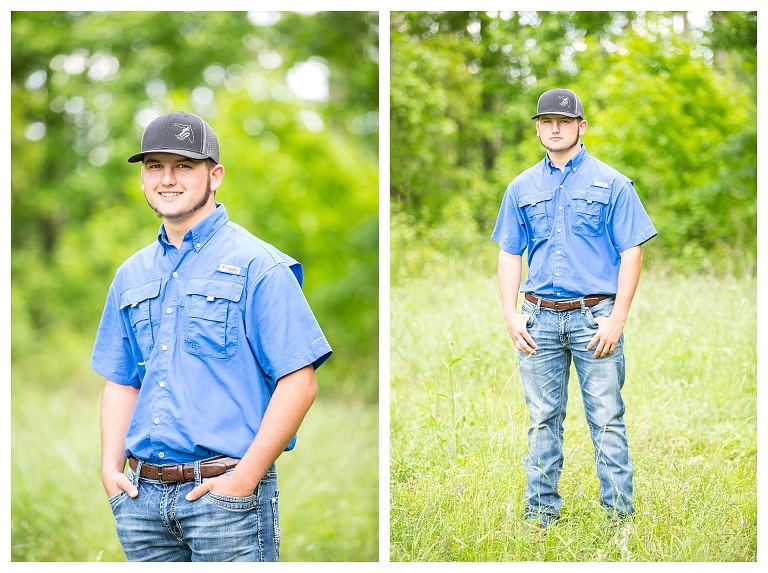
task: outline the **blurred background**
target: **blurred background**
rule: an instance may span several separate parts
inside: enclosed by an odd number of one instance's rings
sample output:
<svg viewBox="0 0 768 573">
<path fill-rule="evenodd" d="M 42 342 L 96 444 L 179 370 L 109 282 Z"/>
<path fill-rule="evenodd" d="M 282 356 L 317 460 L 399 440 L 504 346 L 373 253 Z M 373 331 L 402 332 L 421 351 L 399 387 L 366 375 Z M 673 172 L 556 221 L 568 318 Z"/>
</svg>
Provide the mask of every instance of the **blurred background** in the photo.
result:
<svg viewBox="0 0 768 573">
<path fill-rule="evenodd" d="M 438 11 L 391 13 L 390 166 L 390 553 L 394 561 L 755 561 L 757 545 L 757 24 L 757 12 Z M 612 538 L 599 519 L 592 445 L 588 443 L 576 376 L 571 375 L 563 479 L 564 523 L 538 543 L 523 531 L 526 435 L 529 419 L 510 338 L 503 321 L 496 277 L 498 245 L 490 239 L 506 187 L 519 174 L 545 157 L 532 120 L 540 94 L 557 86 L 573 89 L 583 101 L 588 128 L 582 140 L 590 154 L 630 177 L 659 235 L 643 246 L 644 268 L 626 328 L 627 383 L 624 388 L 631 453 L 636 462 L 637 518 L 633 527 Z"/>
<path fill-rule="evenodd" d="M 114 271 L 129 255 L 155 240 L 160 221 L 147 205 L 140 189 L 139 168 L 126 158 L 139 149 L 142 130 L 154 117 L 179 109 L 199 114 L 215 128 L 227 177 L 216 198 L 225 204 L 231 219 L 300 261 L 305 269 L 305 293 L 336 354 L 318 372 L 320 395 L 301 429 L 297 449 L 279 460 L 284 560 L 358 561 L 378 559 L 378 18 L 376 12 L 12 12 L 11 17 L 11 161 L 12 557 L 14 561 L 107 561 L 123 559 L 100 478 L 98 410 L 103 381 L 88 366 L 97 325 Z"/>
<path fill-rule="evenodd" d="M 588 128 L 582 140 L 590 153 L 630 177 L 660 235 L 644 247 L 647 264 L 687 272 L 755 274 L 756 234 L 757 137 L 756 133 L 757 19 L 756 12 L 392 12 L 390 20 L 392 47 L 390 200 L 392 219 L 391 241 L 393 281 L 419 273 L 427 261 L 451 255 L 489 258 L 494 269 L 498 247 L 489 240 L 506 186 L 518 174 L 545 156 L 531 119 L 541 92 L 557 87 L 569 87 L 583 99 Z"/>
</svg>

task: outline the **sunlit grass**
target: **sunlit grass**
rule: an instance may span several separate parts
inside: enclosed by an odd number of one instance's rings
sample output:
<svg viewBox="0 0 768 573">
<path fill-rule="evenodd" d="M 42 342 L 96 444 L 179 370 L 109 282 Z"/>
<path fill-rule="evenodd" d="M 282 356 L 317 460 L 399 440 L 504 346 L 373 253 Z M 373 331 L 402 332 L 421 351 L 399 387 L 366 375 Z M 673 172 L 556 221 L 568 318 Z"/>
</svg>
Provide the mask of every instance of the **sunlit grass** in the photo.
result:
<svg viewBox="0 0 768 573">
<path fill-rule="evenodd" d="M 124 561 L 100 477 L 99 402 L 102 383 L 93 373 L 84 373 L 79 382 L 71 381 L 55 390 L 43 390 L 30 373 L 34 368 L 14 368 L 12 383 L 12 426 L 11 557 L 13 561 Z M 320 398 L 307 415 L 295 450 L 284 454 L 278 461 L 281 525 L 282 530 L 281 561 L 378 561 L 378 406 L 332 401 Z"/>
<path fill-rule="evenodd" d="M 391 559 L 402 561 L 756 561 L 756 340 L 755 285 L 754 279 L 669 277 L 645 273 L 626 327 L 627 380 L 624 391 L 631 452 L 636 469 L 635 490 L 636 517 L 630 527 L 614 530 L 599 512 L 594 460 L 575 373 L 571 377 L 565 435 L 565 466 L 559 489 L 564 498 L 563 520 L 545 536 L 526 534 L 523 522 L 527 412 L 516 367 L 515 351 L 504 328 L 493 270 L 452 261 L 426 279 L 405 280 L 391 293 Z"/>
</svg>

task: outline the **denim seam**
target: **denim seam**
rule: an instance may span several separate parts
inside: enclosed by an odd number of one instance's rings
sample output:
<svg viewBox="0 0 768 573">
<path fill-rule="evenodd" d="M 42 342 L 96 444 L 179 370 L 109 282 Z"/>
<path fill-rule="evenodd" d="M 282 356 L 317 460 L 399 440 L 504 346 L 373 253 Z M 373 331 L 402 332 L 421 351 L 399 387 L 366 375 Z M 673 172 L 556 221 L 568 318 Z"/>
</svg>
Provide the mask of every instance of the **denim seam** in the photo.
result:
<svg viewBox="0 0 768 573">
<path fill-rule="evenodd" d="M 557 429 L 556 437 L 559 447 L 559 457 L 558 464 L 553 481 L 554 483 L 554 490 L 556 493 L 559 489 L 559 480 L 562 474 L 564 452 L 563 427 L 563 416 L 564 402 L 566 399 L 567 386 L 569 375 L 570 364 L 566 354 L 563 359 L 565 363 L 562 372 L 563 372 L 560 383 L 559 402 L 558 411 L 555 428 Z"/>
</svg>

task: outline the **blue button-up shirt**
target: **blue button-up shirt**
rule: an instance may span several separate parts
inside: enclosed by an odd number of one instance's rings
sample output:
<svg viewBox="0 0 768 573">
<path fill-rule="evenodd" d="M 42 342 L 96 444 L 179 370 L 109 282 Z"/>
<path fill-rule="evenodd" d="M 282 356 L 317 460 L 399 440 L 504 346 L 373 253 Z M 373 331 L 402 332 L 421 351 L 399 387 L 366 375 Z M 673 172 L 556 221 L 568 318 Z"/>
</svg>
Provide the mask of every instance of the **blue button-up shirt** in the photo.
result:
<svg viewBox="0 0 768 573">
<path fill-rule="evenodd" d="M 126 453 L 155 464 L 185 463 L 218 455 L 242 457 L 255 436 L 279 378 L 311 364 L 317 369 L 332 352 L 301 290 L 302 265 L 229 220 L 224 205 L 218 204 L 216 210 L 187 233 L 179 250 L 169 243 L 162 225 L 157 241 L 130 257 L 115 273 L 97 334 L 90 367 L 110 381 L 140 389 L 126 439 Z M 287 449 L 293 449 L 295 435 Z"/>
<path fill-rule="evenodd" d="M 594 294 L 615 294 L 617 290 L 620 253 L 649 240 L 657 234 L 630 180 L 615 169 L 589 155 L 583 144 L 579 152 L 566 164 L 563 171 L 552 165 L 548 156 L 515 178 L 506 189 L 492 237 L 507 254 L 522 255 L 527 248 L 529 272 L 521 291 L 534 293 L 542 297 L 563 300 Z"/>
</svg>

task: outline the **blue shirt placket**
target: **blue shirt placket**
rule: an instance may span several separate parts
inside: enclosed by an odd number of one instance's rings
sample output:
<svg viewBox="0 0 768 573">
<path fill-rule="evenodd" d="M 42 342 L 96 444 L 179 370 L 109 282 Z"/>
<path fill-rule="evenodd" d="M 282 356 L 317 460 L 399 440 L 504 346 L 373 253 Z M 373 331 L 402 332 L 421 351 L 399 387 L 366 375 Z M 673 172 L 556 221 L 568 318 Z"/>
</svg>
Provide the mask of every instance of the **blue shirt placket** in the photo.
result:
<svg viewBox="0 0 768 573">
<path fill-rule="evenodd" d="M 186 237 L 179 249 L 169 244 L 162 237 L 165 259 L 171 265 L 170 271 L 163 280 L 160 327 L 158 332 L 156 350 L 156 368 L 152 368 L 153 378 L 147 381 L 151 384 L 150 390 L 152 397 L 150 411 L 150 431 L 149 435 L 153 460 L 158 463 L 163 463 L 167 453 L 163 450 L 168 441 L 168 431 L 174 422 L 174 415 L 172 410 L 174 390 L 179 381 L 171 379 L 172 361 L 178 350 L 179 338 L 177 333 L 181 332 L 180 316 L 179 312 L 181 284 L 183 277 L 179 271 L 185 259 L 196 251 Z"/>
<path fill-rule="evenodd" d="M 558 180 L 558 184 L 555 195 L 555 214 L 554 219 L 552 259 L 552 288 L 556 297 L 562 296 L 560 282 L 564 277 L 561 276 L 567 267 L 567 262 L 565 258 L 567 252 L 566 243 L 565 204 L 566 200 L 565 185 L 566 180 L 574 168 L 572 164 L 575 158 L 567 163 L 564 168 L 564 172 L 550 163 L 549 166 L 550 176 Z M 562 174 L 562 177 L 557 176 L 558 172 Z"/>
</svg>

